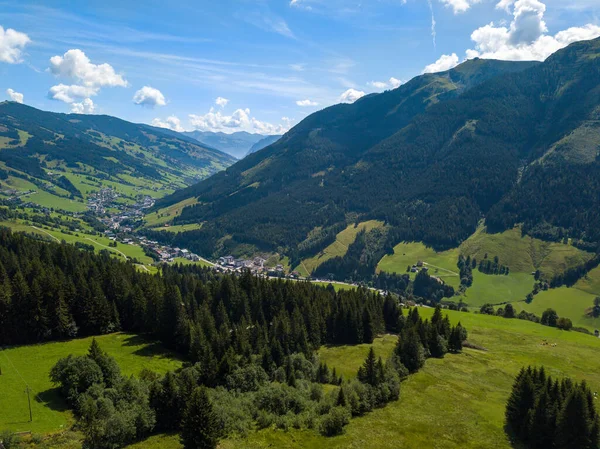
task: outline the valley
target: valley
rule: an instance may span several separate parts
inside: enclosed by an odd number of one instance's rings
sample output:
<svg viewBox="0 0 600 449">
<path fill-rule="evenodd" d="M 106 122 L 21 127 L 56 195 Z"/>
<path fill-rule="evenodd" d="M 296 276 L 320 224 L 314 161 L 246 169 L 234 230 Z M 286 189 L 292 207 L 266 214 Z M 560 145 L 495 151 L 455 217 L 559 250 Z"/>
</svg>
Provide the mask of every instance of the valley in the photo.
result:
<svg viewBox="0 0 600 449">
<path fill-rule="evenodd" d="M 181 67 L 194 82 L 203 90 L 217 80 L 240 95 L 235 100 L 215 95 L 198 103 L 191 89 L 167 96 L 144 82 L 122 111 L 146 123 L 134 123 L 106 114 L 112 104 L 100 89 L 134 87 L 109 64 L 95 64 L 79 49 L 51 57 L 48 70 L 34 74 L 71 80 L 50 88 L 47 100 L 63 101 L 72 113 L 46 111 L 23 104 L 23 95 L 8 89 L 9 101 L 0 102 L 0 449 L 235 449 L 283 448 L 600 449 L 600 362 L 600 94 L 600 28 L 587 27 L 587 40 L 575 40 L 570 33 L 547 36 L 557 48 L 543 57 L 488 58 L 481 43 L 462 60 L 453 52 L 408 80 L 366 81 L 368 94 L 344 78 L 364 68 L 347 60 L 326 69 L 294 62 L 221 61 L 151 52 L 114 53 L 173 65 L 154 74 L 169 81 Z M 188 47 L 221 46 L 221 41 L 130 31 L 126 43 L 178 42 L 182 55 Z M 332 100 L 303 98 L 317 86 L 302 80 L 313 71 L 352 88 Z M 246 25 L 302 42 L 275 12 L 262 20 L 250 15 Z M 243 93 L 267 97 L 276 89 L 286 90 L 284 107 L 270 101 L 256 111 L 239 104 Z M 292 13 L 313 14 L 325 4 L 298 0 L 284 5 Z M 516 12 L 507 34 L 518 28 L 523 0 L 503 6 Z M 0 27 L 0 64 L 5 62 L 3 36 L 16 36 Z M 432 28 L 435 49 L 434 3 L 428 3 Z M 244 72 L 246 79 L 227 83 L 227 77 Z M 195 109 L 174 108 L 183 98 Z M 544 33 L 543 7 L 536 16 Z M 293 118 L 294 105 L 308 112 Z M 260 44 L 248 41 L 242 52 Z"/>
</svg>

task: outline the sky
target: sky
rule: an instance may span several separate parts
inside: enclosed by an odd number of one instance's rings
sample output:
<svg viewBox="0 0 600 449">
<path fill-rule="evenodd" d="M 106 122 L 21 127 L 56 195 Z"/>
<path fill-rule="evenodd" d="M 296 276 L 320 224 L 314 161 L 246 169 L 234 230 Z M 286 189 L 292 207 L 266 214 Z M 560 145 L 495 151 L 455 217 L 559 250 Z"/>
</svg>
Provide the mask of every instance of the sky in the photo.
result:
<svg viewBox="0 0 600 449">
<path fill-rule="evenodd" d="M 365 94 L 392 89 L 422 73 L 448 70 L 467 59 L 478 57 L 511 60 L 542 60 L 569 43 L 600 36 L 600 0 L 203 0 L 171 2 L 147 0 L 26 1 L 0 1 L 0 100 L 18 101 L 34 107 L 57 112 L 108 114 L 134 122 L 166 127 L 179 131 L 190 130 L 281 134 L 313 112 L 340 102 L 352 103 Z"/>
</svg>

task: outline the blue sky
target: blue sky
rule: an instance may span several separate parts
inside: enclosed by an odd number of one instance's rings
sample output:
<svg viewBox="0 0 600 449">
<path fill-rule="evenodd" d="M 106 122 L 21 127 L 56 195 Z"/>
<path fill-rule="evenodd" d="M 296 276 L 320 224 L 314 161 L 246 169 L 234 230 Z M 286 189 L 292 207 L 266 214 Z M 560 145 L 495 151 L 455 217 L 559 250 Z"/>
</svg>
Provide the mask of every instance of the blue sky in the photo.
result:
<svg viewBox="0 0 600 449">
<path fill-rule="evenodd" d="M 350 102 L 364 94 L 393 88 L 424 71 L 446 70 L 467 58 L 478 56 L 505 59 L 542 59 L 570 42 L 600 36 L 600 0 L 224 0 L 179 2 L 114 0 L 90 1 L 0 2 L 0 99 L 13 99 L 41 109 L 63 112 L 103 113 L 134 121 L 187 130 L 195 129 L 231 132 L 243 130 L 268 134 L 283 132 L 314 111 L 342 101 Z"/>
</svg>

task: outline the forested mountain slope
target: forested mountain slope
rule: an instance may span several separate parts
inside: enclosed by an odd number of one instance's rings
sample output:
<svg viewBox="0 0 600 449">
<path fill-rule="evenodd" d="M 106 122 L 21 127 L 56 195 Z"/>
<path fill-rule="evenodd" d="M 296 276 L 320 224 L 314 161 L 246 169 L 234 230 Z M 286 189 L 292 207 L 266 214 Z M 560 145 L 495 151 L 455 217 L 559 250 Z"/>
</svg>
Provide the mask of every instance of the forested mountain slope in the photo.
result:
<svg viewBox="0 0 600 449">
<path fill-rule="evenodd" d="M 177 220 L 181 222 L 208 221 L 201 232 L 188 234 L 189 240 L 202 241 L 202 250 L 212 252 L 219 246 L 225 251 L 239 242 L 251 243 L 261 248 L 294 247 L 307 238 L 308 233 L 318 226 L 326 228 L 345 221 L 348 213 L 363 214 L 369 213 L 378 200 L 374 198 L 370 207 L 353 210 L 347 207 L 343 192 L 348 186 L 343 186 L 341 193 L 334 190 L 333 180 L 342 179 L 372 147 L 408 125 L 415 117 L 459 95 L 480 83 L 504 73 L 518 72 L 538 64 L 527 62 L 506 62 L 486 60 L 471 60 L 448 72 L 422 75 L 395 90 L 366 97 L 353 104 L 336 105 L 309 116 L 273 145 L 247 157 L 224 172 L 196 185 L 178 192 L 160 201 L 158 207 L 170 205 L 191 197 L 198 197 L 200 203 L 184 210 Z M 218 239 L 228 234 L 233 237 L 222 244 Z"/>
<path fill-rule="evenodd" d="M 10 176 L 26 179 L 41 187 L 55 185 L 77 195 L 75 186 L 69 185 L 63 180 L 76 173 L 81 173 L 98 181 L 109 180 L 121 183 L 133 183 L 164 187 L 166 191 L 189 185 L 231 165 L 234 161 L 233 157 L 213 149 L 204 147 L 192 139 L 184 136 L 176 136 L 146 125 L 134 124 L 111 116 L 51 113 L 13 102 L 1 102 L 0 107 L 0 165 L 5 177 Z M 57 195 L 61 191 L 53 190 Z"/>
</svg>

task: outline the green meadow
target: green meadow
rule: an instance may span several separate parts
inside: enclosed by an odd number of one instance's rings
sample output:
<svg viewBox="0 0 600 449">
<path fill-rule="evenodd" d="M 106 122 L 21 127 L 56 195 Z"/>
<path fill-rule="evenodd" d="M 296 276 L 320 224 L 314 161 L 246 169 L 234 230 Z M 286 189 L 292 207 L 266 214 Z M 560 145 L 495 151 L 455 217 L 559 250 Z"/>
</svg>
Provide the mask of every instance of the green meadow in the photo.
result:
<svg viewBox="0 0 600 449">
<path fill-rule="evenodd" d="M 73 423 L 72 415 L 48 377 L 50 369 L 61 358 L 70 354 L 85 355 L 91 342 L 91 337 L 63 342 L 57 342 L 11 348 L 6 348 L 0 351 L 0 365 L 2 372 L 0 379 L 0 429 L 10 429 L 14 431 L 32 431 L 36 433 L 45 433 L 63 429 Z M 144 368 L 161 373 L 178 368 L 181 364 L 180 360 L 157 343 L 133 334 L 118 333 L 96 337 L 103 350 L 116 359 L 124 374 L 129 375 L 137 375 Z M 26 391 L 27 386 L 30 390 L 33 421 L 29 423 L 29 415 Z"/>
<path fill-rule="evenodd" d="M 508 449 L 513 447 L 503 431 L 504 407 L 516 374 L 523 365 L 544 365 L 552 376 L 570 376 L 578 380 L 586 380 L 596 392 L 600 387 L 600 363 L 597 359 L 600 339 L 574 332 L 566 332 L 525 321 L 468 313 L 448 312 L 453 323 L 460 321 L 469 330 L 469 341 L 483 349 L 465 349 L 461 355 L 448 354 L 444 359 L 429 359 L 422 370 L 402 383 L 400 400 L 359 418 L 352 419 L 343 435 L 331 438 L 322 437 L 316 431 L 280 430 L 268 429 L 250 434 L 247 439 L 233 438 L 222 443 L 221 448 L 349 448 L 374 449 L 399 448 L 420 449 L 426 447 L 457 449 Z M 325 347 L 320 350 L 320 358 L 346 378 L 354 376 L 367 354 L 369 344 L 351 347 Z M 397 339 L 392 336 L 385 336 L 376 340 L 373 345 L 377 354 L 386 357 L 393 349 Z M 429 316 L 433 309 L 420 309 L 422 315 Z M 179 447 L 173 440 L 173 448 Z"/>
</svg>

